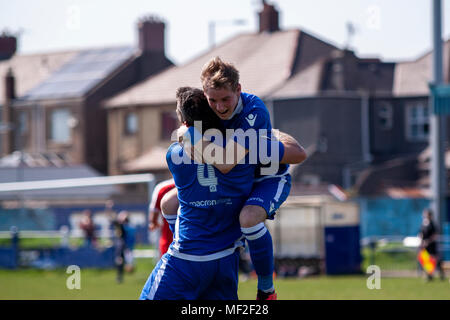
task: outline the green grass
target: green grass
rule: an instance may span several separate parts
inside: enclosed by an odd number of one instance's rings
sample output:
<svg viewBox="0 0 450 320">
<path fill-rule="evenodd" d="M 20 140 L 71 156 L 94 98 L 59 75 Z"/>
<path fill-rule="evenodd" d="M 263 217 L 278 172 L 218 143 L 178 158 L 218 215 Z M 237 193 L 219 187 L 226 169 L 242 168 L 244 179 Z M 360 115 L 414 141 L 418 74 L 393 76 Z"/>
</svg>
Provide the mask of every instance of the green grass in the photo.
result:
<svg viewBox="0 0 450 320">
<path fill-rule="evenodd" d="M 401 243 L 390 243 L 382 247 L 380 246 L 376 249 L 374 258 L 369 248 L 362 248 L 361 254 L 363 255 L 362 270 L 366 270 L 368 265 L 372 264 L 372 259 L 374 259 L 374 264 L 378 265 L 383 270 L 417 270 L 416 250 L 405 250 Z M 61 243 L 61 238 L 20 238 L 20 247 L 24 249 L 37 248 L 45 248 L 58 247 Z M 78 247 L 82 246 L 84 242 L 84 238 L 70 238 L 70 247 Z M 150 249 L 154 248 L 154 245 L 142 244 L 137 244 L 135 249 Z M 111 241 L 108 239 L 98 239 L 101 246 L 111 245 Z M 0 246 L 10 246 L 10 239 L 0 239 Z"/>
<path fill-rule="evenodd" d="M 65 273 L 65 269 L 51 270 L 37 270 L 33 269 L 11 270 L 0 270 L 0 300 L 11 299 L 104 299 L 108 300 L 123 299 L 137 299 L 144 284 L 154 265 L 152 259 L 137 259 L 137 270 L 132 274 L 126 274 L 124 282 L 120 285 L 115 282 L 115 270 L 81 269 L 81 290 L 67 290 L 66 281 L 69 275 Z M 442 282 L 438 280 L 426 283 L 420 278 L 381 278 L 381 290 L 369 290 L 366 286 L 367 276 L 361 275 L 359 276 L 323 276 L 300 279 L 287 279 L 277 278 L 275 284 L 279 299 L 287 300 L 334 299 L 342 300 L 357 299 L 450 299 L 450 285 L 448 280 Z M 255 300 L 256 280 L 252 279 L 245 282 L 239 282 L 239 299 Z"/>
<path fill-rule="evenodd" d="M 385 299 L 390 300 L 407 299 L 441 299 L 450 300 L 450 285 L 448 280 L 442 282 L 438 280 L 425 284 L 421 278 L 389 278 L 381 279 L 381 289 L 377 289 L 369 290 L 366 285 L 367 278 L 363 276 L 321 276 L 303 279 L 276 279 L 275 285 L 278 295 L 278 299 L 283 300 L 376 300 Z M 254 299 L 255 293 L 256 281 L 252 280 L 251 282 L 241 283 L 239 289 L 239 295 L 240 299 Z"/>
<path fill-rule="evenodd" d="M 57 247 L 61 245 L 61 238 L 21 238 L 19 244 L 20 248 L 26 249 L 31 248 L 48 248 Z M 82 238 L 71 238 L 68 243 L 72 246 L 81 246 L 84 241 Z M 11 239 L 0 239 L 0 246 L 11 246 Z"/>
<path fill-rule="evenodd" d="M 21 238 L 19 244 L 20 248 L 24 249 L 37 248 L 48 248 L 59 247 L 61 244 L 61 238 Z M 70 238 L 69 243 L 70 247 L 81 247 L 84 243 L 84 238 Z M 100 246 L 107 246 L 111 245 L 111 240 L 106 238 L 99 238 L 98 242 Z M 8 237 L 8 239 L 0 239 L 0 247 L 8 247 L 11 245 L 11 241 Z M 137 249 L 149 249 L 154 248 L 154 245 L 142 244 L 138 244 L 134 247 Z"/>
<path fill-rule="evenodd" d="M 361 252 L 362 256 L 363 256 L 362 269 L 366 270 L 368 265 L 374 264 L 379 266 L 383 270 L 417 270 L 417 252 L 414 250 L 406 250 L 402 247 L 388 247 L 386 248 L 378 248 L 375 252 L 374 257 L 372 251 L 368 248 L 363 248 Z"/>
</svg>

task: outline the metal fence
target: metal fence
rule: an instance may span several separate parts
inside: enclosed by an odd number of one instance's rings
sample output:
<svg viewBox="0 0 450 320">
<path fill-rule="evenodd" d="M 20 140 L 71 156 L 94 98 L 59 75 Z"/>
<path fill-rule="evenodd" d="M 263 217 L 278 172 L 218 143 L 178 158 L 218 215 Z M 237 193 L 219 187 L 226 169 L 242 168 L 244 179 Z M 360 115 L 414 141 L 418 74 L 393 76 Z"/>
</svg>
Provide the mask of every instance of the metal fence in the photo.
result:
<svg viewBox="0 0 450 320">
<path fill-rule="evenodd" d="M 384 274 L 400 275 L 419 276 L 423 275 L 422 269 L 418 261 L 418 255 L 420 248 L 420 239 L 417 237 L 404 237 L 393 236 L 389 237 L 377 237 L 363 238 L 361 241 L 361 249 L 363 258 L 362 269 L 366 270 L 369 265 L 377 265 Z M 446 270 L 448 264 L 444 261 L 449 259 L 450 247 L 450 237 L 446 235 L 441 235 L 438 239 L 438 248 L 440 256 L 444 262 L 443 266 Z"/>
</svg>

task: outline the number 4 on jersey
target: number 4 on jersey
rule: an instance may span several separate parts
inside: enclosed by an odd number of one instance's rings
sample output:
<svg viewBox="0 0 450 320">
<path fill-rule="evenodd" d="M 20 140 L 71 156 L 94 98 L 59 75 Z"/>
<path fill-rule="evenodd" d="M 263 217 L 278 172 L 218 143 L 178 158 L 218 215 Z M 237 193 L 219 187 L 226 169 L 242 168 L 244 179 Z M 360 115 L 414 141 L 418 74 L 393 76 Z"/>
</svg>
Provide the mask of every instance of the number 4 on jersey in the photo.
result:
<svg viewBox="0 0 450 320">
<path fill-rule="evenodd" d="M 217 190 L 218 179 L 215 175 L 214 169 L 212 165 L 206 164 L 207 172 L 207 177 L 205 177 L 205 164 L 199 164 L 197 170 L 197 177 L 198 181 L 201 186 L 209 187 L 210 192 L 216 192 Z"/>
</svg>

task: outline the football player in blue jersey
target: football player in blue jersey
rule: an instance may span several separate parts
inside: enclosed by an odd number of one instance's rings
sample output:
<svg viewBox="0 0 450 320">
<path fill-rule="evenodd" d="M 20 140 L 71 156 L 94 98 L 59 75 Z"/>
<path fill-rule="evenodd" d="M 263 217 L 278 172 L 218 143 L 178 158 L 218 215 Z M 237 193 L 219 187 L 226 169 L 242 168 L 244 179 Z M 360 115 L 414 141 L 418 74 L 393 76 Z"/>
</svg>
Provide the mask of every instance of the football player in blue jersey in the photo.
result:
<svg viewBox="0 0 450 320">
<path fill-rule="evenodd" d="M 169 148 L 166 159 L 177 188 L 180 207 L 178 214 L 172 215 L 163 214 L 174 232 L 174 239 L 167 252 L 157 264 L 148 279 L 141 293 L 140 299 L 180 299 L 184 300 L 199 299 L 237 299 L 239 249 L 243 244 L 239 221 L 239 213 L 252 188 L 253 179 L 246 179 L 245 173 L 238 171 L 230 171 L 226 175 L 213 166 L 200 160 L 196 162 L 189 139 L 180 143 L 174 143 Z M 181 88 L 177 92 L 178 107 L 177 112 L 179 119 L 192 129 L 195 121 L 202 120 L 201 135 L 208 129 L 221 127 L 220 121 L 210 108 L 201 89 Z"/>
<path fill-rule="evenodd" d="M 257 300 L 275 300 L 277 296 L 274 289 L 273 282 L 274 260 L 272 238 L 264 223 L 265 219 L 273 219 L 277 210 L 286 199 L 290 191 L 291 181 L 287 164 L 280 164 L 275 172 L 264 166 L 259 167 L 252 191 L 239 216 L 241 229 L 248 243 L 251 259 L 258 278 L 258 285 Z M 210 107 L 221 120 L 226 129 L 241 129 L 245 131 L 252 130 L 258 135 L 272 132 L 269 112 L 261 99 L 254 95 L 242 92 L 239 80 L 239 72 L 232 64 L 222 61 L 219 57 L 215 57 L 205 64 L 201 73 L 201 82 Z M 302 150 L 283 162 L 292 164 L 303 162 L 306 158 L 306 152 Z M 244 143 L 245 148 L 251 153 L 252 150 L 259 149 L 257 145 Z"/>
<path fill-rule="evenodd" d="M 196 162 L 189 161 L 193 156 L 192 148 L 187 143 L 181 144 L 175 143 L 168 150 L 167 161 L 175 181 L 181 206 L 178 215 L 167 215 L 163 208 L 163 214 L 174 230 L 174 239 L 167 254 L 162 257 L 150 276 L 141 293 L 141 299 L 237 299 L 238 253 L 235 249 L 243 244 L 239 221 L 239 213 L 250 193 L 253 184 L 254 170 L 231 169 L 236 165 L 223 162 L 214 164 L 217 168 L 203 162 L 202 157 Z M 177 93 L 178 108 L 177 113 L 180 119 L 192 129 L 192 125 L 195 120 L 202 120 L 202 133 L 208 129 L 221 127 L 218 119 L 209 107 L 201 89 L 180 88 Z M 286 144 L 292 143 L 298 145 L 296 141 L 285 139 Z M 287 147 L 287 157 L 293 148 Z M 233 163 L 238 163 L 240 159 L 236 158 Z M 280 158 L 285 156 L 280 153 Z"/>
</svg>

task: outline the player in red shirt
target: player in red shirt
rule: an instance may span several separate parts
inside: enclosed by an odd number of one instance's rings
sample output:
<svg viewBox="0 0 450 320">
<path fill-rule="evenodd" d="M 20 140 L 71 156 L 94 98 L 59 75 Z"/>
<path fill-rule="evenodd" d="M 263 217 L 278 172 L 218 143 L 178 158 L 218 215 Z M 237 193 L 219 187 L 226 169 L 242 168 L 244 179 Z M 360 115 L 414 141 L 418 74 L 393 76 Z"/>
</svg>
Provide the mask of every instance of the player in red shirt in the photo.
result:
<svg viewBox="0 0 450 320">
<path fill-rule="evenodd" d="M 156 185 L 153 191 L 152 196 L 151 202 L 149 208 L 149 228 L 152 232 L 161 226 L 161 232 L 159 244 L 160 257 L 167 252 L 169 246 L 172 242 L 173 238 L 173 235 L 166 220 L 167 219 L 162 219 L 162 226 L 159 218 L 161 214 L 161 200 L 166 193 L 175 188 L 175 184 L 173 179 L 169 179 L 161 182 Z"/>
</svg>

